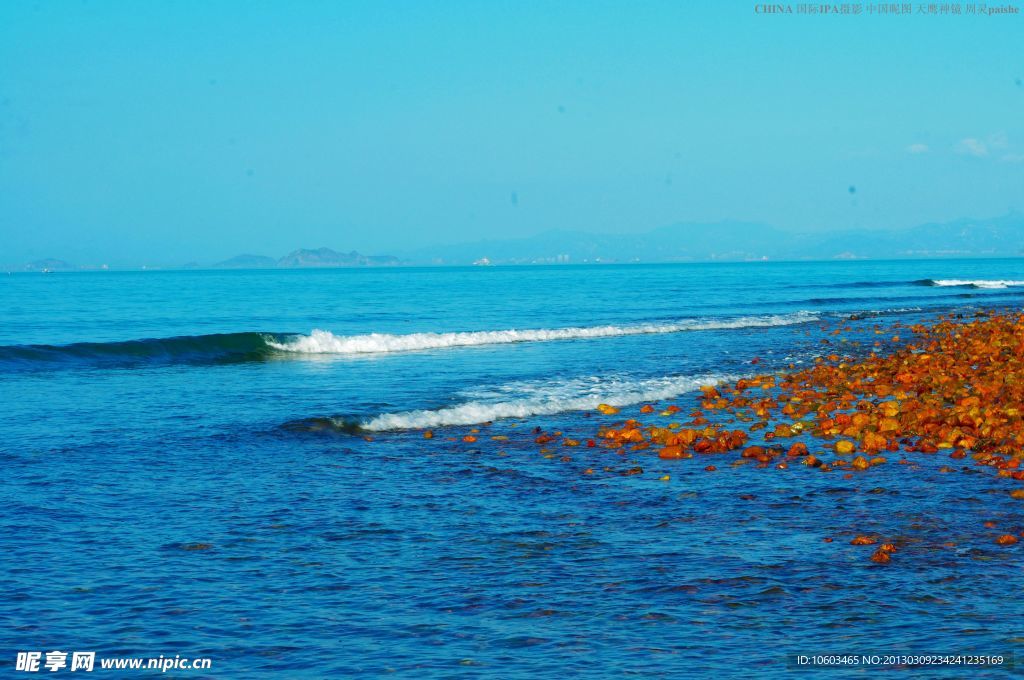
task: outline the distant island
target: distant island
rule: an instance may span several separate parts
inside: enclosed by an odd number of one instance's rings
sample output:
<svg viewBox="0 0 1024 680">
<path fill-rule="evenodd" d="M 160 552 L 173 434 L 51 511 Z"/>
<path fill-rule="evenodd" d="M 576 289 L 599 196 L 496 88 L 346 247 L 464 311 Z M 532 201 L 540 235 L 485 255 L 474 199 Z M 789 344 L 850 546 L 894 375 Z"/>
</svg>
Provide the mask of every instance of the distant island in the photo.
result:
<svg viewBox="0 0 1024 680">
<path fill-rule="evenodd" d="M 278 266 L 278 261 L 271 257 L 248 254 L 242 254 L 212 265 L 217 268 L 234 269 L 244 269 L 273 268 Z"/>
<path fill-rule="evenodd" d="M 408 263 L 392 255 L 363 255 L 354 250 L 347 253 L 338 252 L 326 247 L 314 249 L 297 249 L 277 259 L 263 255 L 243 254 L 209 265 L 203 265 L 193 261 L 179 266 L 158 266 L 144 265 L 134 268 L 145 270 L 178 269 L 265 269 L 330 268 L 396 266 Z M 79 266 L 60 259 L 48 258 L 29 262 L 22 266 L 8 267 L 8 271 L 55 272 L 98 270 L 106 270 L 110 268 L 106 265 L 94 266 Z"/>
<path fill-rule="evenodd" d="M 299 268 L 329 268 L 352 267 L 393 266 L 403 264 L 399 258 L 389 255 L 363 255 L 354 250 L 347 253 L 338 252 L 326 247 L 315 249 L 297 249 L 278 259 L 260 255 L 244 254 L 216 263 L 211 267 L 219 269 Z"/>
<path fill-rule="evenodd" d="M 212 268 L 225 269 L 285 268 L 324 268 L 345 267 L 396 266 L 403 263 L 399 258 L 389 255 L 363 255 L 353 250 L 346 254 L 324 247 L 316 249 L 301 249 L 295 250 L 276 260 L 270 257 L 248 254 L 243 254 L 215 264 Z"/>
<path fill-rule="evenodd" d="M 78 267 L 70 263 L 60 259 L 52 258 L 45 258 L 47 259 L 36 260 L 25 265 L 25 270 L 32 271 L 40 271 L 44 272 L 59 271 L 69 271 L 78 269 Z"/>
<path fill-rule="evenodd" d="M 638 234 L 598 234 L 581 231 L 555 230 L 520 239 L 487 240 L 406 250 L 394 255 L 364 255 L 354 250 L 346 253 L 325 247 L 295 250 L 279 258 L 244 253 L 229 259 L 206 265 L 194 262 L 177 266 L 140 266 L 135 269 L 271 269 L 470 265 L 617 264 L 625 263 L 769 261 L 1015 257 L 1024 256 L 1024 213 L 1013 210 L 1001 216 L 983 219 L 965 218 L 943 223 L 930 223 L 902 229 L 793 231 L 755 222 L 678 223 Z M 77 266 L 63 260 L 51 258 L 9 267 L 8 271 L 50 272 L 107 269 L 107 265 Z"/>
</svg>

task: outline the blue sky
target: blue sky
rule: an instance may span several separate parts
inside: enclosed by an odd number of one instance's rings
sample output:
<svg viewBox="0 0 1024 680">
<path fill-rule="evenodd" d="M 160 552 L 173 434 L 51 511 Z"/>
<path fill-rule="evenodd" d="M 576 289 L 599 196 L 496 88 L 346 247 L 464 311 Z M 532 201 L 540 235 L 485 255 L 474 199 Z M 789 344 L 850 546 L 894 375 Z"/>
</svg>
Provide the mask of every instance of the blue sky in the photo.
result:
<svg viewBox="0 0 1024 680">
<path fill-rule="evenodd" d="M 893 227 L 1024 209 L 1024 17 L 1018 16 L 762 16 L 751 2 L 296 2 L 221 2 L 0 2 L 0 262 L 56 256 L 80 263 L 206 263 L 246 251 L 277 256 L 297 247 L 326 246 L 374 253 L 483 238 L 526 236 L 554 228 L 630 234 L 677 222 L 743 219 L 803 230 Z"/>
</svg>

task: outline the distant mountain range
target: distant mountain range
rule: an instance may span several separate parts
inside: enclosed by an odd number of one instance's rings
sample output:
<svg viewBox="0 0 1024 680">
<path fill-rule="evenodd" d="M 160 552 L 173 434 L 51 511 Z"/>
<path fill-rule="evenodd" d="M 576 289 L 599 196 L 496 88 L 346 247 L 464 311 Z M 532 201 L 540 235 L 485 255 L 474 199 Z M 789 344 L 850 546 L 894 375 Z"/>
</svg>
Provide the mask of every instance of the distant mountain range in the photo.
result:
<svg viewBox="0 0 1024 680">
<path fill-rule="evenodd" d="M 63 260 L 52 258 L 48 258 L 34 261 L 25 265 L 24 269 L 34 271 L 68 271 L 78 269 L 78 267 L 70 263 Z"/>
<path fill-rule="evenodd" d="M 678 223 L 640 234 L 596 234 L 579 231 L 553 230 L 529 238 L 487 240 L 412 250 L 393 255 L 363 255 L 355 251 L 345 253 L 326 248 L 296 250 L 278 259 L 261 255 L 243 254 L 207 267 L 218 269 L 370 267 L 410 265 L 529 264 L 790 260 L 937 258 L 948 257 L 1024 257 L 1024 212 L 1013 211 L 988 220 L 966 218 L 944 223 L 931 223 L 903 229 L 814 232 L 801 233 L 754 222 Z M 52 271 L 107 268 L 75 265 L 54 258 L 13 267 L 9 270 Z M 205 268 L 195 262 L 178 268 Z"/>
<path fill-rule="evenodd" d="M 397 257 L 388 255 L 375 256 L 362 255 L 354 250 L 348 253 L 342 253 L 325 247 L 316 249 L 298 249 L 276 260 L 265 256 L 243 254 L 215 264 L 213 268 L 319 268 L 381 266 L 394 266 L 403 264 Z"/>
<path fill-rule="evenodd" d="M 212 266 L 217 268 L 240 269 L 246 269 L 269 268 L 277 267 L 278 261 L 273 258 L 265 256 L 246 254 L 242 254 L 218 263 Z"/>
<path fill-rule="evenodd" d="M 951 222 L 927 224 L 905 229 L 841 231 L 800 233 L 760 223 L 730 221 L 714 223 L 679 223 L 640 234 L 601 234 L 557 230 L 522 239 L 488 240 L 450 246 L 426 248 L 402 254 L 409 261 L 427 264 L 471 264 L 485 261 L 492 264 L 620 263 L 641 262 L 866 259 L 898 259 L 902 258 L 1024 256 L 1024 213 L 1012 211 L 1005 215 L 989 219 L 962 219 Z"/>
<path fill-rule="evenodd" d="M 260 255 L 242 254 L 214 264 L 205 266 L 195 262 L 175 267 L 162 267 L 142 266 L 141 269 L 252 269 L 275 268 L 328 268 L 351 267 L 395 266 L 407 263 L 394 256 L 388 255 L 363 255 L 355 251 L 343 253 L 325 247 L 316 249 L 297 249 L 278 259 Z M 9 267 L 9 271 L 33 271 L 48 272 L 82 270 L 108 269 L 106 265 L 98 266 L 80 266 L 53 258 L 33 261 L 22 266 Z"/>
</svg>

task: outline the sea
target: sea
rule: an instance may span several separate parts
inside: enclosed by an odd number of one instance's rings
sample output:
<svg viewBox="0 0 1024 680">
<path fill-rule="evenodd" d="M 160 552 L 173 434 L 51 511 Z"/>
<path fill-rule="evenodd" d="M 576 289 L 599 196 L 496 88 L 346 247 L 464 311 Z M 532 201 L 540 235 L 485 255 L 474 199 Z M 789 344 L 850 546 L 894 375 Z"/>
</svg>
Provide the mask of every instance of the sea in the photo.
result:
<svg viewBox="0 0 1024 680">
<path fill-rule="evenodd" d="M 1009 661 L 999 668 L 928 667 L 925 677 L 1007 677 L 1024 635 L 1020 621 L 1023 550 L 994 545 L 993 535 L 1024 524 L 1024 503 L 1009 498 L 1007 480 L 939 455 L 873 468 L 850 479 L 795 464 L 787 470 L 729 466 L 735 456 L 719 457 L 717 473 L 704 472 L 707 459 L 660 460 L 654 451 L 621 452 L 558 444 L 562 437 L 584 441 L 647 404 L 694 409 L 699 386 L 811 365 L 820 354 L 877 352 L 909 325 L 952 313 L 966 320 L 991 309 L 1018 311 L 1024 299 L 1023 260 L 938 260 L 632 265 L 18 273 L 0 275 L 0 668 L 14 672 L 17 652 L 94 651 L 97 657 L 209 658 L 210 670 L 169 670 L 167 677 L 692 677 L 865 676 L 866 667 L 809 667 L 798 659 L 850 655 L 1001 655 Z M 904 542 L 890 565 L 876 565 L 849 538 L 868 532 Z M 832 334 L 847 326 L 872 332 L 881 347 Z M 539 431 L 557 437 L 549 449 L 534 444 Z M 620 407 L 618 416 L 595 412 L 599 403 Z"/>
</svg>

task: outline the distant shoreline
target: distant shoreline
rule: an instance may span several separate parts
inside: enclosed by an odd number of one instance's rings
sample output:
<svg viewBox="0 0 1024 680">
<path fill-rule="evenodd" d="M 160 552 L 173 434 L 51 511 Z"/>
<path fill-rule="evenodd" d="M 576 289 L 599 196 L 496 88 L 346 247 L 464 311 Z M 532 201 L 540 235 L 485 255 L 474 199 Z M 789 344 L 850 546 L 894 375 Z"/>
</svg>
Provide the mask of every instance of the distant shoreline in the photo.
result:
<svg viewBox="0 0 1024 680">
<path fill-rule="evenodd" d="M 382 265 L 329 265 L 250 267 L 224 267 L 215 265 L 199 266 L 105 266 L 84 266 L 47 270 L 8 266 L 0 269 L 9 275 L 18 274 L 73 274 L 90 273 L 105 274 L 109 273 L 206 272 L 258 272 L 366 270 L 464 269 L 561 268 L 657 266 L 693 265 L 697 266 L 740 265 L 827 264 L 859 264 L 897 262 L 1003 261 L 1024 260 L 1024 254 L 1018 255 L 920 256 L 868 258 L 745 259 L 650 261 L 622 261 L 543 263 L 498 263 L 483 265 L 460 263 L 405 263 Z"/>
<path fill-rule="evenodd" d="M 82 255 L 97 263 L 83 266 L 64 259 L 49 257 L 4 265 L 6 271 L 103 269 L 134 270 L 363 268 L 479 266 L 535 266 L 766 262 L 878 261 L 976 259 L 998 259 L 1024 257 L 1024 212 L 1012 208 L 1006 213 L 992 218 L 964 218 L 941 223 L 929 223 L 905 228 L 801 232 L 778 228 L 768 224 L 730 220 L 708 223 L 681 222 L 640 233 L 595 233 L 584 231 L 550 230 L 527 237 L 511 239 L 482 239 L 471 242 L 404 248 L 397 254 L 365 255 L 355 250 L 344 252 L 325 247 L 296 249 L 280 257 L 243 253 L 222 261 L 204 263 L 182 256 L 181 264 L 155 263 L 111 267 L 99 256 Z"/>
</svg>

